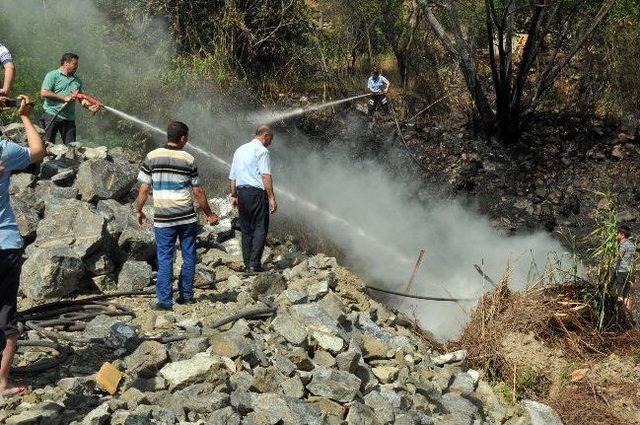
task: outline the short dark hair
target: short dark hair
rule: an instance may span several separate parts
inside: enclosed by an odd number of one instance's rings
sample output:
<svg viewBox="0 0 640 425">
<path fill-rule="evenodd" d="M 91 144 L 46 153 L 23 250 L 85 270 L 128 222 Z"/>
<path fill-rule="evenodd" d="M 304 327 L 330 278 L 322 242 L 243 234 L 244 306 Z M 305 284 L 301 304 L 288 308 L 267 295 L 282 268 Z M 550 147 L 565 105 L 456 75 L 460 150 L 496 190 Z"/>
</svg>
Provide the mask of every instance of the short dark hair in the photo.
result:
<svg viewBox="0 0 640 425">
<path fill-rule="evenodd" d="M 273 136 L 273 130 L 270 126 L 265 124 L 261 124 L 256 130 L 255 136 L 260 136 L 264 134 L 269 134 Z"/>
<path fill-rule="evenodd" d="M 72 61 L 74 59 L 79 60 L 79 56 L 77 54 L 68 52 L 63 54 L 60 60 L 60 65 L 63 65 L 64 63 Z"/>
<path fill-rule="evenodd" d="M 380 70 L 379 67 L 375 66 L 371 68 L 371 74 L 380 74 Z"/>
<path fill-rule="evenodd" d="M 618 232 L 623 234 L 626 237 L 624 238 L 629 238 L 631 235 L 631 230 L 629 226 L 625 225 L 620 225 L 618 228 Z"/>
<path fill-rule="evenodd" d="M 178 121 L 173 121 L 168 124 L 167 130 L 167 140 L 170 142 L 177 142 L 184 136 L 188 136 L 189 132 L 189 128 L 185 123 Z"/>
</svg>

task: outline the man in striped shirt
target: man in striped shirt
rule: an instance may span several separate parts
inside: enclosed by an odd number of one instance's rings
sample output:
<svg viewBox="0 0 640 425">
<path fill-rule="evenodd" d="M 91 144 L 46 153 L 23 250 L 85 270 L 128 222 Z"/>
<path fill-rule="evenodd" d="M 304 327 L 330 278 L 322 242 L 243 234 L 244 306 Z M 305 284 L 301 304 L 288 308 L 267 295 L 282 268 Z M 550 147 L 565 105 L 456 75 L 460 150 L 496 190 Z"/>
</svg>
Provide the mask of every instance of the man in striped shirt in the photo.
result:
<svg viewBox="0 0 640 425">
<path fill-rule="evenodd" d="M 15 69 L 13 57 L 9 51 L 4 45 L 0 44 L 0 64 L 4 69 L 4 75 L 3 84 L 0 88 L 0 96 L 9 96 L 11 93 L 13 83 L 15 76 Z"/>
<path fill-rule="evenodd" d="M 188 140 L 188 128 L 185 123 L 174 121 L 169 124 L 167 131 L 167 142 L 165 147 L 156 149 L 148 153 L 141 166 L 138 179 L 141 184 L 136 202 L 136 213 L 138 224 L 142 227 L 146 217 L 142 210 L 151 191 L 153 191 L 154 223 L 158 269 L 156 288 L 157 301 L 155 308 L 161 310 L 171 310 L 173 302 L 172 294 L 173 256 L 176 240 L 179 238 L 183 262 L 178 284 L 179 297 L 176 302 L 180 304 L 189 304 L 194 302 L 193 282 L 195 277 L 197 218 L 193 202 L 193 197 L 211 225 L 217 224 L 218 218 L 211 210 L 204 191 L 198 180 L 198 173 L 193 156 L 183 150 Z"/>
</svg>

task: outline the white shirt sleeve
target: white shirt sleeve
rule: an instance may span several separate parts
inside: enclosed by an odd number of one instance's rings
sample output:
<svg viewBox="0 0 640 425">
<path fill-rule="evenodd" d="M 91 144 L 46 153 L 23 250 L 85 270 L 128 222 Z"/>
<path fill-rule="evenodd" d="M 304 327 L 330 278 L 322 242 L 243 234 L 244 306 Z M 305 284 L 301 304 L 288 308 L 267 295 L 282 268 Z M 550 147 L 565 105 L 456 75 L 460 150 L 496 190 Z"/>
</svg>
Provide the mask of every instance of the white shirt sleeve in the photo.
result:
<svg viewBox="0 0 640 425">
<path fill-rule="evenodd" d="M 389 80 L 384 77 L 385 76 L 380 76 L 381 81 L 385 84 L 388 85 L 390 84 Z"/>
<path fill-rule="evenodd" d="M 236 154 L 234 153 L 230 170 L 229 176 L 229 180 L 231 180 L 235 181 L 237 172 L 236 171 Z"/>
<path fill-rule="evenodd" d="M 268 150 L 264 149 L 266 150 L 260 154 L 258 160 L 258 170 L 260 174 L 266 174 L 271 175 L 271 171 L 269 154 Z"/>
</svg>

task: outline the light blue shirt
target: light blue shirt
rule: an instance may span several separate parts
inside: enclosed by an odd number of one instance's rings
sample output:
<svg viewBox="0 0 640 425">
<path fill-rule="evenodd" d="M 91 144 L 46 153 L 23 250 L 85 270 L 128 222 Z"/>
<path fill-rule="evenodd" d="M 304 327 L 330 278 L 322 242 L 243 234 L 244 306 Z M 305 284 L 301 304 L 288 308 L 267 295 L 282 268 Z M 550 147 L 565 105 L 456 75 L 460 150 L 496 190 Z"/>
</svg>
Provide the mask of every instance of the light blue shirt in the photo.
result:
<svg viewBox="0 0 640 425">
<path fill-rule="evenodd" d="M 375 81 L 372 76 L 369 77 L 367 86 L 371 90 L 375 92 L 381 92 L 384 90 L 385 86 L 389 84 L 389 82 L 384 76 L 380 75 L 379 75 L 377 79 Z"/>
<path fill-rule="evenodd" d="M 234 152 L 229 178 L 231 180 L 235 180 L 236 187 L 243 186 L 252 186 L 264 190 L 264 186 L 261 176 L 263 174 L 271 174 L 270 162 L 268 149 L 257 139 L 254 139 L 250 142 L 242 145 Z"/>
<path fill-rule="evenodd" d="M 0 250 L 11 249 L 18 249 L 22 247 L 22 240 L 15 217 L 10 205 L 9 189 L 10 177 L 12 171 L 24 169 L 30 165 L 30 154 L 28 149 L 5 139 L 0 139 L 0 157 L 4 166 L 4 172 L 0 180 Z"/>
</svg>

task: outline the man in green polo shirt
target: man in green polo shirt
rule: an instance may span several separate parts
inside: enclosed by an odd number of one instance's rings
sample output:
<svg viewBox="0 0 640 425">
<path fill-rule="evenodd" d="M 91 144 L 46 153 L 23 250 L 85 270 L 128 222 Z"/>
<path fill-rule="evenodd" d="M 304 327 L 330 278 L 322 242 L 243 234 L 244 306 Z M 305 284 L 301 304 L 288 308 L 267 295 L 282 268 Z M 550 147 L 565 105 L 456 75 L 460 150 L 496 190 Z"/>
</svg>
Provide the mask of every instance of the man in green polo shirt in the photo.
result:
<svg viewBox="0 0 640 425">
<path fill-rule="evenodd" d="M 71 53 L 65 53 L 60 60 L 61 68 L 48 72 L 44 79 L 40 93 L 44 101 L 44 112 L 41 122 L 46 131 L 44 138 L 45 142 L 55 143 L 56 133 L 60 133 L 64 144 L 75 143 L 76 137 L 75 112 L 75 100 L 71 95 L 75 92 L 83 93 L 83 84 L 76 74 L 78 67 L 78 55 Z M 84 101 L 80 105 L 95 113 L 100 107 Z"/>
</svg>

